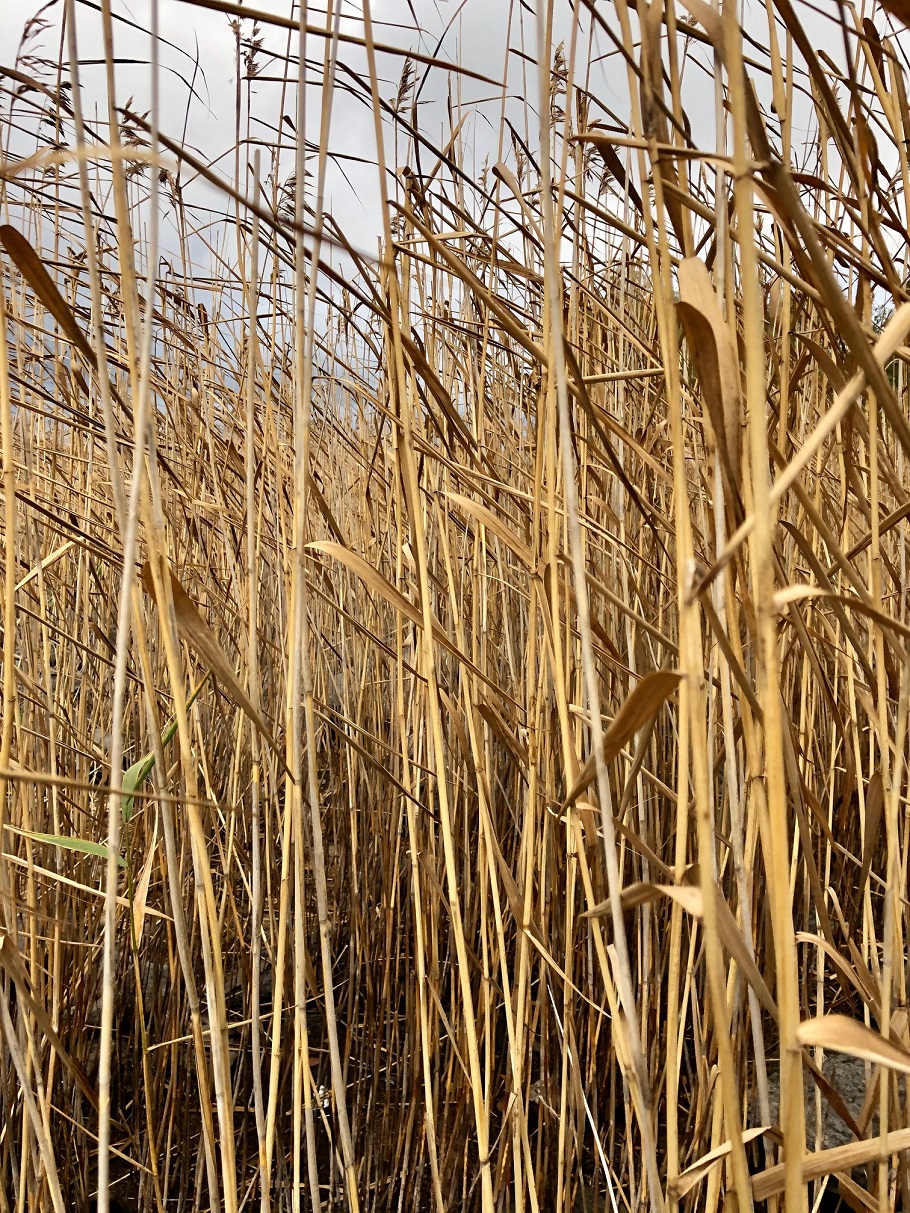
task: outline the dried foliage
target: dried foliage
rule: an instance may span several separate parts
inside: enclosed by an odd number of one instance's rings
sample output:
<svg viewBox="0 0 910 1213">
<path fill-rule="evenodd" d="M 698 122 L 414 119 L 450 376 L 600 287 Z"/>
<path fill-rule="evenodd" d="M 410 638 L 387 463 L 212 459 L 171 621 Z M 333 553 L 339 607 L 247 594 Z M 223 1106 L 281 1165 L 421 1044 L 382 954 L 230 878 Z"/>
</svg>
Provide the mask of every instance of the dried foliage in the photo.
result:
<svg viewBox="0 0 910 1213">
<path fill-rule="evenodd" d="M 180 130 L 160 129 L 160 88 L 201 88 L 198 62 L 178 82 L 153 67 L 149 105 L 115 96 L 118 41 L 138 12 L 66 1 L 43 9 L 0 74 L 0 410 L 3 469 L 2 725 L 0 763 L 0 1212 L 131 1209 L 567 1210 L 818 1208 L 837 1197 L 856 1211 L 910 1209 L 908 974 L 908 524 L 910 496 L 907 59 L 899 5 L 752 6 L 744 27 L 731 3 L 505 5 L 508 86 L 414 28 L 375 29 L 369 13 L 257 11 L 221 0 L 186 0 L 186 23 L 207 8 L 233 24 L 237 104 L 232 154 L 194 149 Z M 331 105 L 340 90 L 363 101 L 371 125 L 378 254 L 332 216 L 325 183 L 336 165 Z M 862 1099 L 841 1089 L 826 1052 L 859 1058 Z M 87 21 L 100 31 L 102 95 L 85 87 Z M 266 88 L 281 94 L 278 124 L 256 118 Z M 835 1113 L 853 1139 L 826 1149 L 825 1121 Z M 834 29 L 841 58 L 815 48 Z"/>
</svg>

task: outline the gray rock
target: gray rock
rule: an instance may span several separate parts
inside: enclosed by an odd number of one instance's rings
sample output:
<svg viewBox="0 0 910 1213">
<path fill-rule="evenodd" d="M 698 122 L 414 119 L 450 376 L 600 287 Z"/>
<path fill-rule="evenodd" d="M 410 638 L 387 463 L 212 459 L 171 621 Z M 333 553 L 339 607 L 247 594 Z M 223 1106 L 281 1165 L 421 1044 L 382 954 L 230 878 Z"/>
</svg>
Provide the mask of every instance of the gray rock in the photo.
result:
<svg viewBox="0 0 910 1213">
<path fill-rule="evenodd" d="M 811 1073 L 804 1067 L 803 1073 L 807 1148 L 811 1150 L 832 1148 L 856 1140 L 852 1132 L 819 1091 Z M 843 1054 L 829 1053 L 825 1055 L 822 1073 L 839 1094 L 853 1117 L 862 1126 L 862 1114 L 867 1092 L 867 1081 L 872 1082 L 874 1067 L 859 1059 Z M 778 1121 L 780 1100 L 779 1069 L 777 1063 L 768 1058 L 769 1101 L 773 1120 Z M 820 1102 L 820 1133 L 817 1132 L 817 1095 Z"/>
</svg>

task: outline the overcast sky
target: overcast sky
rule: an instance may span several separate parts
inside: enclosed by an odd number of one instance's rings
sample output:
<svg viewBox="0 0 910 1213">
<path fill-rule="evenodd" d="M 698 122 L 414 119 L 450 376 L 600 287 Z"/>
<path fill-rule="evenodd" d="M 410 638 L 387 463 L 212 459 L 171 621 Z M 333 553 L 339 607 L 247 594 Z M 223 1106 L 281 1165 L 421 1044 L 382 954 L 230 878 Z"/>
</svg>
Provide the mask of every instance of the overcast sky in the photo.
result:
<svg viewBox="0 0 910 1213">
<path fill-rule="evenodd" d="M 236 65 L 235 37 L 228 17 L 178 0 L 160 0 L 161 130 L 195 148 L 227 178 L 234 176 Z M 507 71 L 513 118 L 527 120 L 526 98 L 536 101 L 536 73 L 526 56 L 535 56 L 536 21 L 526 0 L 372 0 L 376 39 L 461 64 L 496 81 Z M 340 73 L 335 95 L 330 146 L 337 157 L 328 174 L 328 206 L 354 245 L 373 253 L 380 230 L 373 116 L 359 89 L 347 90 L 350 78 Z M 461 132 L 467 170 L 476 175 L 496 160 L 501 106 L 500 92 L 480 82 L 432 68 L 427 75 L 419 64 L 420 127 L 435 144 L 445 144 L 453 118 L 465 117 Z M 113 11 L 141 28 L 115 22 L 118 105 L 132 98 L 135 111 L 148 110 L 150 38 L 151 0 L 113 0 Z M 296 100 L 290 91 L 281 102 L 280 78 L 287 69 L 267 53 L 286 54 L 288 32 L 264 27 L 257 79 L 251 84 L 252 136 L 271 144 L 282 112 L 293 118 Z M 590 89 L 605 108 L 627 121 L 629 106 L 625 67 L 603 34 L 597 35 L 589 57 L 586 42 L 580 59 L 593 61 Z M 83 93 L 87 114 L 104 103 L 100 13 L 95 0 L 77 5 Z M 713 147 L 713 85 L 698 63 L 711 67 L 704 47 L 694 47 L 684 73 L 684 101 L 698 146 Z M 839 63 L 844 61 L 843 40 L 831 17 L 838 11 L 834 0 L 819 0 L 819 10 L 800 2 L 799 12 L 814 42 Z M 34 0 L 0 0 L 0 63 L 13 66 L 25 22 L 41 8 Z M 27 45 L 27 53 L 58 63 L 62 2 L 45 9 L 50 28 Z M 404 59 L 383 53 L 379 58 L 382 96 L 388 100 L 396 95 Z M 570 37 L 572 10 L 568 0 L 557 0 L 554 43 Z M 321 92 L 317 78 L 308 93 L 310 139 L 317 138 Z M 342 31 L 361 33 L 360 6 L 353 0 L 344 0 Z M 747 23 L 763 30 L 766 22 L 764 2 L 746 0 Z M 345 46 L 341 57 L 346 65 L 365 75 L 365 55 L 357 47 Z M 207 198 L 217 211 L 225 205 L 211 186 L 195 185 L 194 202 Z M 291 0 L 258 0 L 256 7 L 288 16 Z M 307 54 L 321 61 L 324 41 L 313 37 Z M 386 152 L 390 168 L 400 167 L 389 133 Z M 250 187 L 245 163 L 253 157 L 249 148 L 241 166 L 242 188 Z M 325 14 L 313 8 L 310 21 L 321 25 Z M 243 36 L 250 37 L 253 22 L 243 21 Z M 759 93 L 767 94 L 766 82 L 758 76 Z M 290 172 L 290 152 L 279 176 Z M 296 54 L 296 37 L 291 37 L 290 52 Z M 533 127 L 528 142 L 536 150 Z M 412 5 L 422 28 L 416 29 Z M 52 81 L 53 66 L 44 77 Z"/>
<path fill-rule="evenodd" d="M 161 0 L 159 14 L 162 44 L 160 129 L 179 139 L 186 125 L 186 142 L 212 161 L 222 155 L 217 167 L 225 176 L 234 176 L 233 151 L 235 143 L 236 45 L 228 17 L 174 0 Z M 500 80 L 504 70 L 508 5 L 489 0 L 470 0 L 460 8 L 443 0 L 417 0 L 423 30 L 416 31 L 407 0 L 373 0 L 376 40 L 431 54 L 454 15 L 456 19 L 437 54 L 442 58 L 464 61 L 477 72 Z M 338 220 L 362 248 L 373 250 L 379 233 L 373 116 L 370 110 L 344 87 L 349 79 L 341 72 L 334 100 L 331 145 L 338 158 L 329 178 L 329 203 Z M 267 125 L 278 121 L 282 87 L 268 78 L 283 75 L 283 64 L 271 60 L 266 52 L 287 53 L 287 32 L 263 28 L 264 49 L 258 57 L 260 79 L 252 84 L 251 108 L 263 125 L 252 124 L 251 135 L 271 142 L 275 134 Z M 137 112 L 149 108 L 149 37 L 120 22 L 115 24 L 116 57 L 127 61 L 117 71 L 118 104 L 132 98 Z M 492 109 L 482 103 L 494 91 L 479 82 L 463 79 L 454 85 L 454 100 L 469 109 L 478 101 L 477 118 L 470 114 L 462 132 L 470 149 L 476 138 L 489 153 L 494 125 L 498 126 L 498 100 Z M 421 126 L 434 141 L 443 142 L 447 136 L 448 73 L 431 71 L 421 93 Z M 12 67 L 26 19 L 41 7 L 27 1 L 24 5 L 0 3 L 0 62 Z M 78 20 L 81 59 L 101 59 L 101 15 L 80 4 Z M 59 55 L 59 18 L 61 3 L 47 11 L 53 26 L 26 48 L 55 62 Z M 86 108 L 103 103 L 103 64 L 85 64 L 81 70 Z M 380 54 L 381 92 L 387 101 L 396 95 L 404 59 Z M 150 0 L 114 0 L 114 11 L 147 28 L 151 9 Z M 310 139 L 317 138 L 321 89 L 316 79 L 308 94 Z M 365 73 L 366 56 L 355 47 L 344 46 L 342 60 L 357 71 Z M 287 16 L 290 5 L 282 0 L 263 0 L 257 7 Z M 312 38 L 308 57 L 322 59 L 324 40 Z M 346 15 L 341 30 L 360 34 L 361 22 Z M 292 93 L 284 98 L 283 112 L 294 118 L 296 102 Z M 512 64 L 517 89 L 522 84 L 520 59 Z M 325 16 L 314 9 L 310 21 L 321 24 Z M 250 36 L 253 22 L 244 21 L 243 35 Z M 395 169 L 393 146 L 388 149 L 390 167 Z M 345 3 L 344 14 L 357 12 L 352 4 Z M 521 46 L 521 36 L 511 38 L 512 46 Z M 296 37 L 291 39 L 291 53 L 296 55 Z M 533 21 L 528 33 L 533 50 Z"/>
</svg>

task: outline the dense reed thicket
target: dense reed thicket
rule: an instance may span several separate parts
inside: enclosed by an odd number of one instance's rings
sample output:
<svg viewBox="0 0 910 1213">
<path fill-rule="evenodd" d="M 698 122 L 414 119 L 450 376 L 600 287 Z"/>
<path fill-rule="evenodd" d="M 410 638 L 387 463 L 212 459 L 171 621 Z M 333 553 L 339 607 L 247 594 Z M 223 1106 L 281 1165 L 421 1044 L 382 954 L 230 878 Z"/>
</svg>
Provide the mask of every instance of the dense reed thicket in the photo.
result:
<svg viewBox="0 0 910 1213">
<path fill-rule="evenodd" d="M 908 523 L 910 500 L 907 49 L 897 4 L 709 4 L 704 0 L 503 4 L 498 74 L 451 20 L 438 41 L 415 24 L 440 15 L 401 8 L 404 24 L 374 25 L 369 7 L 258 11 L 214 0 L 165 5 L 187 30 L 209 10 L 233 30 L 236 60 L 163 72 L 157 0 L 130 8 L 65 0 L 45 8 L 0 65 L 0 410 L 3 469 L 2 725 L 0 763 L 0 1210 L 458 1210 L 707 1209 L 910 1209 L 908 975 Z M 201 73 L 236 73 L 231 147 L 201 149 L 163 121 L 162 89 L 198 97 Z M 337 152 L 336 97 L 368 117 L 364 155 Z M 364 201 L 363 229 L 337 217 L 346 164 Z M 118 49 L 145 24 L 144 61 Z M 847 1090 L 830 1052 L 858 1058 Z"/>
</svg>

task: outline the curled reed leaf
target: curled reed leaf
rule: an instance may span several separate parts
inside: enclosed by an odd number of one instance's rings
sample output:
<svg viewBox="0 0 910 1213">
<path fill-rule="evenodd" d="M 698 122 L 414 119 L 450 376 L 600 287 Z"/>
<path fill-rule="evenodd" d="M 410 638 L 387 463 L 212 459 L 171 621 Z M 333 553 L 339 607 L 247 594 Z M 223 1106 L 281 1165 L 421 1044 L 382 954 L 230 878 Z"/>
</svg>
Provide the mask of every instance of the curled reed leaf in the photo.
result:
<svg viewBox="0 0 910 1213">
<path fill-rule="evenodd" d="M 203 661 L 231 699 L 250 719 L 283 764 L 283 759 L 270 730 L 258 709 L 253 704 L 234 671 L 214 633 L 202 617 L 197 607 L 172 571 L 168 570 L 170 579 L 170 589 L 179 636 Z M 141 578 L 146 590 L 161 609 L 162 604 L 157 602 L 154 579 L 147 561 L 141 572 Z M 137 772 L 137 779 L 146 777 L 151 770 L 147 756 L 142 762 L 143 768 Z"/>
<path fill-rule="evenodd" d="M 797 1035 L 801 1044 L 847 1053 L 904 1074 L 910 1074 L 910 1050 L 901 1047 L 875 1032 L 860 1021 L 841 1015 L 831 1014 L 817 1017 L 800 1024 Z"/>
<path fill-rule="evenodd" d="M 604 762 L 610 763 L 639 730 L 651 722 L 665 702 L 676 689 L 682 677 L 680 673 L 672 671 L 656 671 L 642 679 L 625 700 L 608 728 L 603 734 L 602 742 Z M 573 786 L 563 802 L 563 809 L 577 800 L 596 778 L 596 760 L 593 754 L 587 761 Z"/>
</svg>

